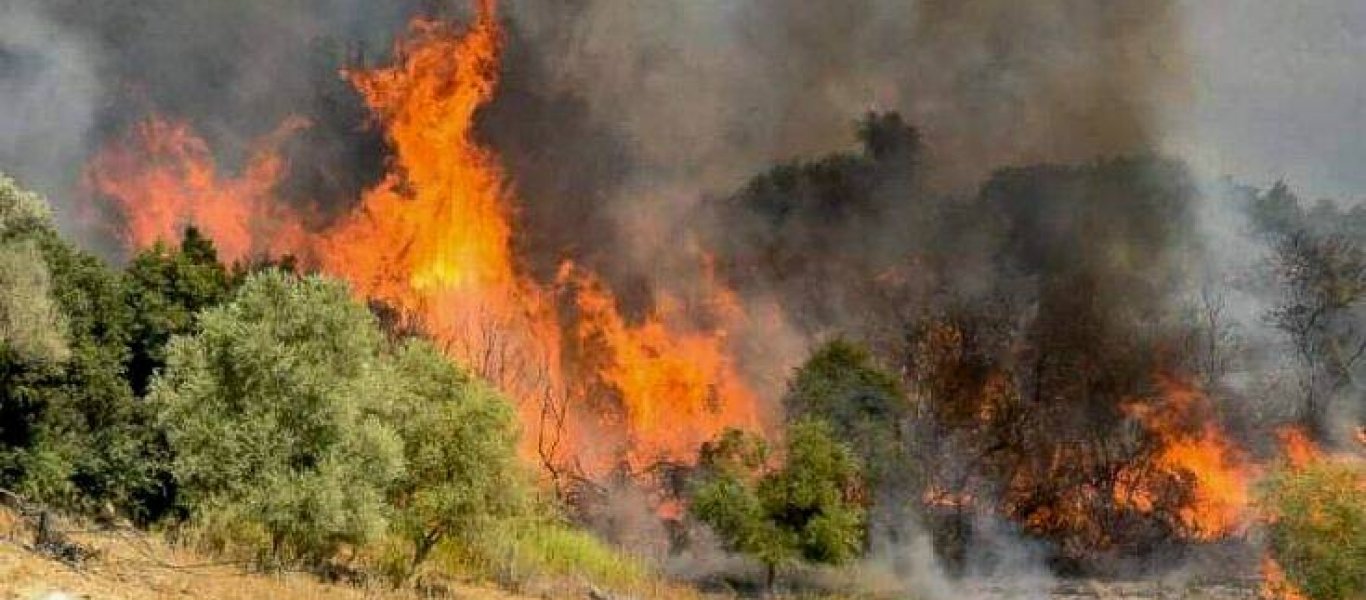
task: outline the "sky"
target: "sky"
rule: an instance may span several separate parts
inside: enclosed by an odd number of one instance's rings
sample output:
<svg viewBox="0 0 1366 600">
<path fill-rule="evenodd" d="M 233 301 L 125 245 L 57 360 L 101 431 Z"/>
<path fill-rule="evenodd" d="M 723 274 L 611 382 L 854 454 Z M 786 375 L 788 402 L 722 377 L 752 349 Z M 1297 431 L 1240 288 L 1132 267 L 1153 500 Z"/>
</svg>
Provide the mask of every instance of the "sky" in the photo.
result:
<svg viewBox="0 0 1366 600">
<path fill-rule="evenodd" d="M 1209 174 L 1228 175 L 1253 185 L 1267 185 L 1282 177 L 1307 198 L 1333 197 L 1346 201 L 1366 201 L 1366 0 L 1185 0 L 1188 48 L 1194 60 L 1192 106 L 1173 115 L 1168 131 L 1170 148 Z"/>
</svg>

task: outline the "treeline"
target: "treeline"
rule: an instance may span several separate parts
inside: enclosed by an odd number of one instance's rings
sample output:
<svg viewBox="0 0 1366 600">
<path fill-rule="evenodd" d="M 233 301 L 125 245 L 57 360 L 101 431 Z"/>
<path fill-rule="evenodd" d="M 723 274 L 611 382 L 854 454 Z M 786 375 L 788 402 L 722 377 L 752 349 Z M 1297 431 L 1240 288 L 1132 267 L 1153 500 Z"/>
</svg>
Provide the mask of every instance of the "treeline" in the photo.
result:
<svg viewBox="0 0 1366 600">
<path fill-rule="evenodd" d="M 43 199 L 0 178 L 0 485 L 41 503 L 108 519 L 130 518 L 140 525 L 164 524 L 182 537 L 229 554 L 241 554 L 261 568 L 322 565 L 348 547 L 369 570 L 403 582 L 441 544 L 454 540 L 470 543 L 511 519 L 553 518 L 553 511 L 538 506 L 516 452 L 518 426 L 512 405 L 489 386 L 449 361 L 429 342 L 382 325 L 374 310 L 354 300 L 344 283 L 294 273 L 287 263 L 226 266 L 219 262 L 212 243 L 190 228 L 177 246 L 158 245 L 140 252 L 120 271 L 60 239 Z"/>
<path fill-rule="evenodd" d="M 998 168 L 975 190 L 948 193 L 934 187 L 933 154 L 914 127 L 893 113 L 868 115 L 858 123 L 859 150 L 782 164 L 761 173 L 732 195 L 704 205 L 698 218 L 722 275 L 743 295 L 777 301 L 793 324 L 815 339 L 836 333 L 864 344 L 865 359 L 837 346 L 818 351 L 789 386 L 788 418 L 819 412 L 839 442 L 854 451 L 865 480 L 859 496 L 871 534 L 900 545 L 918 512 L 949 565 L 961 565 L 985 534 L 974 529 L 997 518 L 1046 544 L 1057 567 L 1066 570 L 1104 569 L 1110 558 L 1169 556 L 1188 540 L 1219 535 L 1180 515 L 1196 494 L 1190 473 L 1162 473 L 1152 483 L 1164 500 L 1153 511 L 1117 501 L 1125 471 L 1159 452 L 1162 441 L 1144 429 L 1124 406 L 1162 403 L 1171 381 L 1210 400 L 1184 424 L 1194 433 L 1205 421 L 1217 422 L 1259 461 L 1276 455 L 1271 432 L 1286 425 L 1302 426 L 1324 445 L 1350 448 L 1366 412 L 1366 207 L 1304 202 L 1283 183 L 1264 189 L 1197 180 L 1180 161 L 1157 156 L 1106 158 L 1087 164 Z M 858 381 L 851 361 L 885 371 L 888 382 Z M 829 398 L 819 403 L 803 400 L 813 388 Z"/>
</svg>

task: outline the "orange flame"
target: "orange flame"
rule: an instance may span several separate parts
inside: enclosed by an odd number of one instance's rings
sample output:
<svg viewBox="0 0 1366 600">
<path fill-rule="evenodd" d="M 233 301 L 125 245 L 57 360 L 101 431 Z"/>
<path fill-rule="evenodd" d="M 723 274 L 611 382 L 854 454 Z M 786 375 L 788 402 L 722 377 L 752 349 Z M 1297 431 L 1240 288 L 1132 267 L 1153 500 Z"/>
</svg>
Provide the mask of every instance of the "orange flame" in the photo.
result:
<svg viewBox="0 0 1366 600">
<path fill-rule="evenodd" d="M 1318 460 L 1322 457 L 1322 452 L 1304 429 L 1299 427 L 1286 427 L 1277 431 L 1277 436 L 1281 444 L 1282 452 L 1290 466 L 1295 469 L 1301 469 Z"/>
<path fill-rule="evenodd" d="M 1137 419 L 1158 443 L 1157 451 L 1148 463 L 1126 467 L 1119 477 L 1114 493 L 1116 503 L 1148 514 L 1157 508 L 1162 481 L 1187 481 L 1190 487 L 1190 499 L 1177 509 L 1176 515 L 1184 532 L 1194 539 L 1208 541 L 1234 534 L 1243 528 L 1250 500 L 1249 485 L 1256 473 L 1241 449 L 1227 438 L 1215 420 L 1209 414 L 1209 401 L 1203 392 L 1193 385 L 1169 376 L 1161 376 L 1158 381 L 1163 394 L 1159 403 L 1128 403 L 1122 409 L 1131 417 Z"/>
<path fill-rule="evenodd" d="M 129 224 L 127 242 L 138 247 L 173 234 L 187 222 L 197 223 L 224 248 L 227 259 L 287 247 L 323 271 L 351 282 L 358 295 L 393 305 L 443 343 L 452 356 L 475 369 L 520 401 L 529 452 L 546 427 L 562 427 L 551 460 L 575 462 L 590 475 L 602 474 L 623 459 L 635 469 L 655 460 L 690 462 L 698 446 L 728 427 L 758 428 L 758 403 L 732 360 L 724 327 L 696 319 L 675 298 L 661 291 L 657 305 L 637 324 L 619 314 L 616 297 L 598 276 L 566 264 L 554 288 L 544 287 L 523 274 L 513 250 L 513 196 L 497 156 L 474 139 L 475 114 L 494 97 L 503 37 L 490 2 L 484 1 L 476 21 L 465 31 L 438 21 L 415 19 L 408 39 L 398 42 L 392 66 L 346 73 L 384 129 L 395 156 L 388 174 L 362 197 L 357 210 L 312 236 L 280 236 L 263 225 L 277 221 L 293 232 L 299 223 L 270 198 L 284 165 L 272 153 L 262 152 L 240 180 L 217 177 L 208 148 L 184 127 L 152 126 L 106 151 L 91 167 L 96 190 L 114 200 Z M 711 295 L 699 308 L 721 325 L 738 323 L 745 317 L 728 289 L 711 285 Z M 554 402 L 573 415 L 547 423 L 543 402 Z M 570 396 L 588 394 L 606 397 L 571 403 Z M 572 309 L 573 317 L 562 316 L 560 301 Z M 698 267 L 710 272 L 705 256 Z"/>
<path fill-rule="evenodd" d="M 302 243 L 303 230 L 294 214 L 272 201 L 272 191 L 281 178 L 285 165 L 277 150 L 289 135 L 307 126 L 305 119 L 289 118 L 272 133 L 258 140 L 243 172 L 235 177 L 220 175 L 206 143 L 191 131 L 188 123 L 152 118 L 136 125 L 123 141 L 105 148 L 93 158 L 85 175 L 87 186 L 113 201 L 125 219 L 124 242 L 139 248 L 161 240 L 177 240 L 186 225 L 197 224 L 215 242 L 226 261 L 245 259 L 251 251 L 289 252 Z"/>
<path fill-rule="evenodd" d="M 1289 581 L 1282 567 L 1271 555 L 1265 554 L 1262 558 L 1260 568 L 1262 579 L 1258 595 L 1262 600 L 1310 600 L 1296 586 Z"/>
<path fill-rule="evenodd" d="M 676 328 L 680 309 L 672 297 L 664 296 L 640 325 L 629 325 L 616 310 L 616 300 L 600 279 L 589 273 L 578 273 L 567 263 L 560 271 L 561 283 L 573 281 L 579 317 L 576 327 L 579 343 L 586 347 L 599 345 L 605 359 L 597 375 L 620 396 L 626 425 L 631 437 L 629 463 L 638 467 L 659 460 L 687 462 L 696 449 L 730 426 L 757 427 L 757 400 L 742 379 L 726 350 L 725 330 L 689 331 Z"/>
</svg>

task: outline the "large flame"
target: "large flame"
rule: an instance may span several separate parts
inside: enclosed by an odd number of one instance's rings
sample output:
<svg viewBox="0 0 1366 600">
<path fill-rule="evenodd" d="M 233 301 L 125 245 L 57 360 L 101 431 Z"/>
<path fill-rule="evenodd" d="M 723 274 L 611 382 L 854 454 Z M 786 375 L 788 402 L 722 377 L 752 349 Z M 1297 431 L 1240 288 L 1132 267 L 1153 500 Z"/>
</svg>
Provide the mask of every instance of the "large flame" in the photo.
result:
<svg viewBox="0 0 1366 600">
<path fill-rule="evenodd" d="M 1138 420 L 1158 444 L 1151 459 L 1126 467 L 1120 474 L 1114 495 L 1117 503 L 1145 513 L 1155 511 L 1165 499 L 1163 492 L 1173 482 L 1184 482 L 1189 490 L 1188 497 L 1174 510 L 1182 533 L 1194 539 L 1209 540 L 1221 538 L 1240 531 L 1245 526 L 1250 497 L 1250 484 L 1256 473 L 1241 448 L 1228 438 L 1211 414 L 1208 397 L 1194 385 L 1171 376 L 1159 376 L 1158 381 L 1162 394 L 1157 402 L 1128 403 L 1123 408 L 1128 415 Z"/>
<path fill-rule="evenodd" d="M 356 210 L 310 236 L 279 236 L 280 229 L 303 230 L 271 195 L 284 163 L 264 149 L 239 179 L 219 177 L 206 145 L 183 125 L 167 126 L 157 119 L 107 150 L 90 165 L 95 190 L 114 201 L 128 225 L 127 242 L 138 247 L 175 234 L 192 221 L 219 243 L 228 259 L 287 249 L 315 268 L 349 281 L 360 296 L 389 304 L 437 338 L 454 357 L 489 378 L 520 401 L 530 450 L 539 450 L 544 461 L 576 465 L 591 476 L 624 462 L 636 469 L 658 460 L 689 462 L 700 444 L 728 427 L 759 428 L 757 403 L 730 354 L 724 326 L 745 318 L 725 289 L 715 288 L 716 306 L 680 308 L 674 297 L 661 291 L 656 307 L 637 323 L 622 317 L 611 289 L 594 273 L 566 264 L 554 285 L 543 285 L 523 275 L 513 248 L 515 199 L 496 155 L 473 137 L 477 111 L 492 99 L 497 86 L 502 35 L 489 0 L 468 30 L 425 18 L 413 21 L 410 36 L 397 45 L 393 65 L 345 73 L 383 127 L 394 154 L 388 174 L 362 197 Z M 692 319 L 692 308 L 708 313 L 709 319 Z"/>
<path fill-rule="evenodd" d="M 273 191 L 283 175 L 285 165 L 277 149 L 289 135 L 308 125 L 303 119 L 289 118 L 272 133 L 257 141 L 244 169 L 238 176 L 221 175 L 207 144 L 192 131 L 187 123 L 153 117 L 135 126 L 121 142 L 108 146 L 95 156 L 86 172 L 87 185 L 112 202 L 124 218 L 123 239 L 132 246 L 142 247 L 160 240 L 176 240 L 186 225 L 195 224 L 214 240 L 225 260 L 244 260 L 252 250 L 275 253 L 292 251 L 302 243 L 304 232 L 293 212 L 273 201 Z"/>
</svg>

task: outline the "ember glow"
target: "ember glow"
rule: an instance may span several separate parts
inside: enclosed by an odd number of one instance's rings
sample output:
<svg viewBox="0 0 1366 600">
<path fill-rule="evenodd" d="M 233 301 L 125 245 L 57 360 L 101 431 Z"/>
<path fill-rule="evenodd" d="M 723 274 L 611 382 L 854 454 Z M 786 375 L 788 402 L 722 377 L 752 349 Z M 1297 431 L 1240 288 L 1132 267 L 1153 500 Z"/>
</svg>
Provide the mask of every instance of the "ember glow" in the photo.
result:
<svg viewBox="0 0 1366 600">
<path fill-rule="evenodd" d="M 478 19 L 467 29 L 421 18 L 413 20 L 408 37 L 398 43 L 393 65 L 345 72 L 383 128 L 394 155 L 389 171 L 376 186 L 365 192 L 356 209 L 325 228 L 306 233 L 301 220 L 271 195 L 285 167 L 267 142 L 240 178 L 220 176 L 206 144 L 183 125 L 154 120 L 105 150 L 89 167 L 94 190 L 111 201 L 126 222 L 125 240 L 135 248 L 175 237 L 184 225 L 195 223 L 214 239 L 230 261 L 263 254 L 292 253 L 306 265 L 349 281 L 360 296 L 398 308 L 407 319 L 436 337 L 457 360 L 469 365 L 519 400 L 525 424 L 528 456 L 598 476 L 624 462 L 634 471 L 658 461 L 691 462 L 699 445 L 727 427 L 761 428 L 759 405 L 730 354 L 724 325 L 742 322 L 744 315 L 721 287 L 704 306 L 686 307 L 666 293 L 642 320 L 630 321 L 619 313 L 616 296 L 597 275 L 566 262 L 557 281 L 543 284 L 525 276 L 513 249 L 516 198 L 496 155 L 472 137 L 476 113 L 493 98 L 498 82 L 502 37 L 493 2 L 482 2 Z M 267 141 L 274 142 L 302 125 L 291 120 Z M 697 312 L 707 313 L 706 326 L 698 326 Z"/>
</svg>

